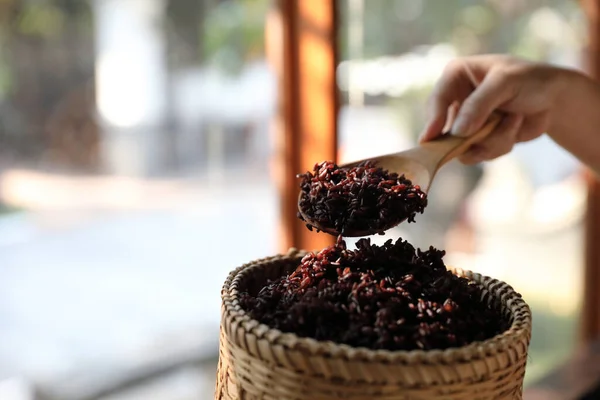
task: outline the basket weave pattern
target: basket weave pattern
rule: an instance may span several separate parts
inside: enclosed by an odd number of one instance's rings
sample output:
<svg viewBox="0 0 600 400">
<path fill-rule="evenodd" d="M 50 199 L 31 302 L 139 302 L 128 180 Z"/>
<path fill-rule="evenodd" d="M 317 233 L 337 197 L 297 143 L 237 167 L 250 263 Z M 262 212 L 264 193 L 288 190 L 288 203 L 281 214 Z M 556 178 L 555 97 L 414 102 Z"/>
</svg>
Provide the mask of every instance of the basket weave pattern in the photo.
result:
<svg viewBox="0 0 600 400">
<path fill-rule="evenodd" d="M 238 296 L 242 290 L 258 291 L 268 279 L 274 279 L 294 270 L 305 253 L 292 249 L 290 253 L 251 262 L 231 272 L 222 289 L 222 312 L 219 362 L 215 395 L 215 400 L 336 400 L 341 399 L 364 400 L 424 400 L 428 399 L 451 400 L 477 400 L 522 399 L 522 387 L 531 332 L 531 315 L 529 307 L 511 287 L 503 282 L 468 271 L 453 269 L 454 274 L 473 280 L 484 289 L 482 300 L 502 309 L 503 315 L 513 321 L 509 330 L 488 340 L 453 349 L 428 351 L 399 351 L 373 350 L 320 341 L 274 330 L 250 318 L 240 307 Z"/>
</svg>

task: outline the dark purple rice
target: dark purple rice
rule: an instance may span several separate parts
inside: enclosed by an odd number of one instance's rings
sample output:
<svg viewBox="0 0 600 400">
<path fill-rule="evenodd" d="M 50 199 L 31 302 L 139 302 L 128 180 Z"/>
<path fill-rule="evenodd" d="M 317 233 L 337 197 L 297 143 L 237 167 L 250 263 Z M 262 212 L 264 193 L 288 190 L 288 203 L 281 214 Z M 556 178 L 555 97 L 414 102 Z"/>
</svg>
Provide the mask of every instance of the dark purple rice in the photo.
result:
<svg viewBox="0 0 600 400">
<path fill-rule="evenodd" d="M 241 304 L 251 317 L 273 328 L 320 340 L 328 340 L 353 346 L 387 350 L 442 349 L 460 346 L 487 339 L 506 330 L 509 324 L 499 311 L 483 303 L 481 290 L 464 278 L 460 278 L 447 271 L 443 261 L 444 252 L 431 247 L 426 251 L 417 250 L 406 241 L 399 239 L 394 243 L 390 239 L 381 247 L 370 243 L 369 239 L 358 240 L 356 250 L 348 250 L 344 241 L 339 237 L 337 243 L 317 253 L 308 253 L 296 270 L 289 275 L 268 283 L 257 294 L 241 293 Z"/>
<path fill-rule="evenodd" d="M 299 212 L 298 217 L 307 223 L 309 229 L 321 227 L 345 235 L 355 232 L 372 233 L 381 233 L 403 221 L 414 222 L 416 213 L 422 213 L 427 204 L 426 194 L 416 185 L 404 177 L 380 168 L 368 161 L 351 168 L 341 168 L 328 160 L 315 165 L 312 174 L 310 171 L 296 176 L 301 179 L 300 188 L 302 193 L 298 209 L 311 221 L 306 221 Z M 318 227 L 310 224 L 312 220 Z"/>
</svg>

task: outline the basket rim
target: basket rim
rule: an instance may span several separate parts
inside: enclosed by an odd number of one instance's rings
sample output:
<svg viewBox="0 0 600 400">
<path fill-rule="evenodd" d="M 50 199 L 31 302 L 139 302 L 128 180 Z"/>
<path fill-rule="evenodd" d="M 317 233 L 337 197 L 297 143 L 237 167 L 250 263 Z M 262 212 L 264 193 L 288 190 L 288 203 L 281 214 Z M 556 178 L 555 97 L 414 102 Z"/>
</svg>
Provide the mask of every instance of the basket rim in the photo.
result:
<svg viewBox="0 0 600 400">
<path fill-rule="evenodd" d="M 251 270 L 267 263 L 297 259 L 303 257 L 308 251 L 291 248 L 287 253 L 259 259 L 243 265 L 230 272 L 222 288 L 222 323 L 236 330 L 243 329 L 243 333 L 267 341 L 272 346 L 279 346 L 286 350 L 298 351 L 311 355 L 358 361 L 411 364 L 445 364 L 486 358 L 515 347 L 517 343 L 529 343 L 532 329 L 532 315 L 529 307 L 520 294 L 505 282 L 467 270 L 447 266 L 448 270 L 459 276 L 464 277 L 487 289 L 495 297 L 505 302 L 513 317 L 513 322 L 507 330 L 489 339 L 474 342 L 464 346 L 437 350 L 396 350 L 372 349 L 364 347 L 356 347 L 331 341 L 322 341 L 271 328 L 265 324 L 251 318 L 241 306 L 238 300 L 240 279 Z M 244 348 L 247 340 L 238 341 L 237 335 L 231 335 L 234 342 Z"/>
</svg>

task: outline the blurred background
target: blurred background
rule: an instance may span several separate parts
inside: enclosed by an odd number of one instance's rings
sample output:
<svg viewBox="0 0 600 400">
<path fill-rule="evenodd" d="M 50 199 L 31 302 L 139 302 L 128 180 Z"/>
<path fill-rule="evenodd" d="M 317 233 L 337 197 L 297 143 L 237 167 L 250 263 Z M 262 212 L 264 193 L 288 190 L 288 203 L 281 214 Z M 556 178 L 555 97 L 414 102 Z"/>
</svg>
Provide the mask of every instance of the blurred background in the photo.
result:
<svg viewBox="0 0 600 400">
<path fill-rule="evenodd" d="M 278 172 L 274 163 L 278 81 L 265 55 L 265 24 L 272 2 L 265 0 L 0 0 L 0 400 L 184 400 L 212 398 L 216 368 L 221 285 L 230 270 L 248 261 L 280 252 Z M 338 151 L 341 162 L 411 147 L 425 121 L 423 104 L 446 63 L 458 55 L 497 52 L 578 68 L 586 31 L 584 16 L 577 1 L 549 0 L 339 0 L 339 18 L 337 82 L 340 98 Z M 477 168 L 451 163 L 437 176 L 427 212 L 409 226 L 402 226 L 375 240 L 401 236 L 418 245 L 446 248 L 446 262 L 508 281 L 527 298 L 535 314 L 527 383 L 535 381 L 568 356 L 575 344 L 581 287 L 583 231 L 586 189 L 575 160 L 545 138 L 518 146 L 512 154 Z"/>
</svg>

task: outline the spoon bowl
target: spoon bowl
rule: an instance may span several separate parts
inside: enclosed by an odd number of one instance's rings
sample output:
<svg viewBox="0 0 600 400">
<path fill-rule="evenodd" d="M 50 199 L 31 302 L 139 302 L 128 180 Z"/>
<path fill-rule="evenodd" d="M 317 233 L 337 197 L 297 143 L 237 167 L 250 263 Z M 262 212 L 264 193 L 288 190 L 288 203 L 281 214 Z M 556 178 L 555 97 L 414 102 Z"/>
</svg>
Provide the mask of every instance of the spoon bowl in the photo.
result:
<svg viewBox="0 0 600 400">
<path fill-rule="evenodd" d="M 407 219 L 405 218 L 401 220 L 390 221 L 389 227 L 387 224 L 378 231 L 366 230 L 358 230 L 344 231 L 343 236 L 348 237 L 363 237 L 368 236 L 390 229 Z M 320 225 L 318 222 L 311 220 L 309 216 L 303 212 L 299 205 L 298 208 L 300 214 L 306 223 L 312 225 L 313 228 L 331 235 L 336 236 L 340 235 L 342 233 L 335 230 L 335 228 L 327 227 Z M 302 191 L 299 195 L 298 202 L 300 204 L 302 197 Z"/>
<path fill-rule="evenodd" d="M 433 180 L 438 170 L 449 161 L 464 154 L 473 144 L 479 142 L 493 131 L 501 121 L 502 117 L 496 113 L 491 116 L 483 127 L 474 134 L 466 138 L 445 134 L 434 140 L 404 151 L 356 161 L 340 165 L 340 168 L 352 168 L 365 161 L 371 161 L 378 167 L 404 176 L 414 184 L 420 186 L 421 190 L 426 193 L 430 190 Z M 300 206 L 303 192 L 300 192 L 298 200 L 298 210 L 304 220 L 318 230 L 334 235 L 340 235 L 334 228 L 321 226 L 318 222 L 312 220 L 310 216 L 305 214 Z M 355 231 L 346 232 L 342 234 L 347 237 L 358 237 L 371 235 L 380 232 L 368 231 Z M 404 221 L 392 221 L 381 230 L 389 229 Z"/>
</svg>

